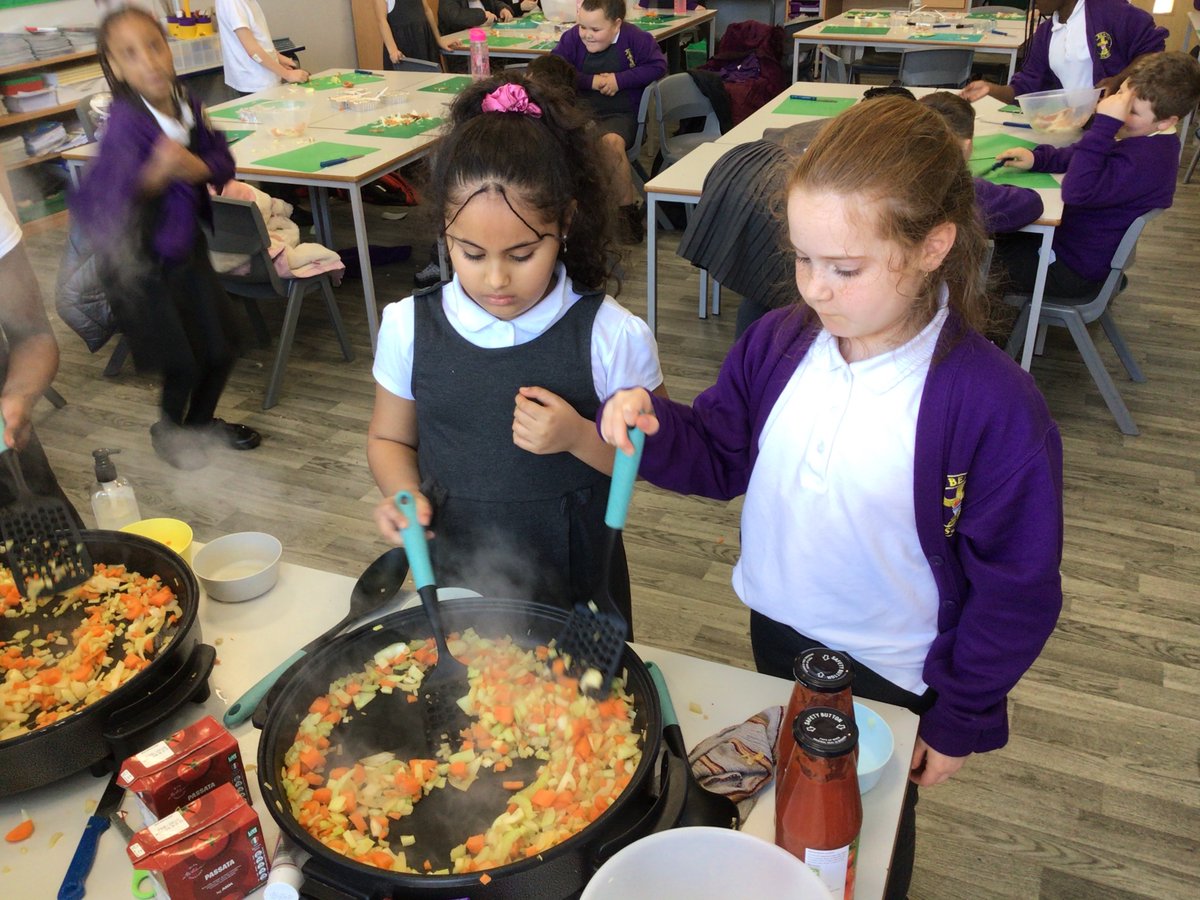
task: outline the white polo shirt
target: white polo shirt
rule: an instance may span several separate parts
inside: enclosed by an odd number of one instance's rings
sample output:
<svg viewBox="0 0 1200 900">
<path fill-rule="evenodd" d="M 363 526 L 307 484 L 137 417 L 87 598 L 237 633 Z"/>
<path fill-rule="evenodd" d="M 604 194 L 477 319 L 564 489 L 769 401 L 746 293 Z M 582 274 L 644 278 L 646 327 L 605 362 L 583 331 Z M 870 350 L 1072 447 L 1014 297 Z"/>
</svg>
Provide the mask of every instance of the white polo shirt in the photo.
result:
<svg viewBox="0 0 1200 900">
<path fill-rule="evenodd" d="M 15 248 L 22 238 L 22 232 L 20 226 L 2 197 L 0 199 L 0 258 L 4 257 Z"/>
<path fill-rule="evenodd" d="M 1085 9 L 1086 0 L 1079 0 L 1065 23 L 1060 22 L 1058 13 L 1053 13 L 1048 54 L 1049 66 L 1064 88 L 1070 90 L 1093 87 L 1093 65 L 1088 42 Z"/>
<path fill-rule="evenodd" d="M 651 391 L 663 383 L 655 339 L 647 324 L 609 297 L 605 297 L 595 317 L 592 332 L 590 363 L 597 398 L 603 401 L 618 389 L 641 386 Z M 581 297 L 572 288 L 560 262 L 555 285 L 544 299 L 515 319 L 503 320 L 491 315 L 465 294 L 456 275 L 442 290 L 443 310 L 455 331 L 474 346 L 488 349 L 519 346 L 538 337 L 561 319 Z M 376 381 L 392 394 L 412 401 L 413 346 L 415 326 L 414 299 L 410 297 L 384 308 L 373 372 Z"/>
<path fill-rule="evenodd" d="M 733 575 L 733 589 L 748 607 L 834 649 L 845 651 L 900 687 L 919 694 L 926 689 L 921 675 L 928 649 L 937 633 L 938 591 L 917 536 L 913 490 L 916 420 L 933 350 L 946 317 L 945 305 L 931 322 L 907 344 L 885 354 L 849 364 L 843 359 L 836 338 L 822 329 L 771 411 L 759 439 L 759 452 L 746 493 L 741 520 L 742 552 Z"/>
<path fill-rule="evenodd" d="M 282 81 L 277 75 L 249 56 L 236 33 L 238 28 L 248 28 L 254 38 L 265 53 L 274 55 L 274 45 L 265 16 L 257 0 L 216 0 L 216 13 L 224 66 L 226 85 L 244 93 L 254 92 L 278 85 Z"/>
</svg>

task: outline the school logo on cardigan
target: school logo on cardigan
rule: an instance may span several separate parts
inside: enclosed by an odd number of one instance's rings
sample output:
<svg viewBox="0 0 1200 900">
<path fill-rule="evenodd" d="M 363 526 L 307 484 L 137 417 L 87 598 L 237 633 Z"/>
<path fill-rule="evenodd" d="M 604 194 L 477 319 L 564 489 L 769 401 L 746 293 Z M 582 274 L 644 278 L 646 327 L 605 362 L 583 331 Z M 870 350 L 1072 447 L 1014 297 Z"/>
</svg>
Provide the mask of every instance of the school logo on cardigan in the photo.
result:
<svg viewBox="0 0 1200 900">
<path fill-rule="evenodd" d="M 1094 41 L 1098 51 L 1099 59 L 1106 60 L 1111 57 L 1112 39 L 1110 34 L 1106 32 L 1099 32 L 1094 37 Z"/>
<path fill-rule="evenodd" d="M 636 68 L 636 62 L 634 57 L 630 48 L 626 48 L 625 53 L 630 69 Z"/>
<path fill-rule="evenodd" d="M 955 532 L 957 523 L 959 519 L 965 491 L 965 482 L 967 473 L 952 475 L 947 475 L 947 484 L 944 490 L 943 506 L 952 511 L 949 521 L 944 524 L 944 533 L 946 537 L 951 537 Z"/>
</svg>

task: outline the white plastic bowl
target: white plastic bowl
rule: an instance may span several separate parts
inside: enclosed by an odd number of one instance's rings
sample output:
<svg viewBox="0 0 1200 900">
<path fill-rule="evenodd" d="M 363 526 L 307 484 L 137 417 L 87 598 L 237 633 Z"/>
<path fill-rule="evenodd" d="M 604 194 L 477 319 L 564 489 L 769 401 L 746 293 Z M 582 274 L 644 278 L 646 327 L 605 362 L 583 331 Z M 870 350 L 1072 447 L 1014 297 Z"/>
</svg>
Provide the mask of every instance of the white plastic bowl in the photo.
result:
<svg viewBox="0 0 1200 900">
<path fill-rule="evenodd" d="M 569 23 L 575 22 L 577 17 L 577 6 L 578 0 L 542 0 L 541 4 L 545 18 L 548 22 Z"/>
<path fill-rule="evenodd" d="M 268 592 L 278 581 L 282 545 L 279 540 L 268 534 L 257 532 L 244 532 L 226 535 L 211 542 L 195 553 L 192 565 L 195 574 L 209 597 L 218 601 L 231 603 L 249 600 Z"/>
<path fill-rule="evenodd" d="M 1101 88 L 1081 88 L 1083 89 L 1042 91 L 1020 95 L 1016 99 L 1024 115 L 1026 121 L 1037 134 L 1044 136 L 1047 143 L 1062 145 L 1073 142 L 1080 134 L 1084 125 L 1094 112 L 1101 94 Z"/>
<path fill-rule="evenodd" d="M 865 793 L 873 788 L 878 782 L 886 765 L 892 757 L 894 750 L 894 738 L 889 726 L 877 713 L 864 705 L 855 702 L 854 707 L 855 719 L 859 732 L 857 770 L 860 793 Z"/>
<path fill-rule="evenodd" d="M 271 134 L 276 137 L 298 137 L 303 136 L 311 119 L 312 111 L 311 102 L 307 99 L 287 99 L 264 102 L 252 108 L 261 123 L 268 128 Z"/>
<path fill-rule="evenodd" d="M 832 900 L 832 896 L 814 872 L 800 860 L 773 844 L 759 838 L 729 829 L 706 827 L 683 827 L 657 833 L 634 842 L 617 853 L 601 866 L 585 888 L 579 900 L 631 900 L 636 897 L 663 900 L 733 900 L 737 898 L 759 897 L 774 900 Z"/>
</svg>

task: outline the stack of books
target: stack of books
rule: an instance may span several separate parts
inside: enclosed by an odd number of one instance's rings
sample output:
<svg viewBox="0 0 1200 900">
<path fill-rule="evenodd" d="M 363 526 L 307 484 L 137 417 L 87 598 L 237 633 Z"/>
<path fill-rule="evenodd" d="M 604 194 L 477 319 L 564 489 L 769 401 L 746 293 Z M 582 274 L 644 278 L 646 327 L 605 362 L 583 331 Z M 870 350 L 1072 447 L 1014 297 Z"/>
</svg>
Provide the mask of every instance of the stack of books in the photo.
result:
<svg viewBox="0 0 1200 900">
<path fill-rule="evenodd" d="M 72 47 L 72 53 L 78 53 L 95 50 L 97 43 L 97 28 L 93 26 L 65 26 L 62 31 Z"/>
<path fill-rule="evenodd" d="M 0 33 L 0 66 L 7 66 L 16 65 L 34 60 L 33 50 L 24 35 Z"/>
<path fill-rule="evenodd" d="M 27 33 L 27 38 L 35 56 L 38 60 L 55 58 L 73 53 L 72 45 L 63 32 L 56 29 L 40 29 L 34 32 Z"/>
<path fill-rule="evenodd" d="M 39 156 L 56 150 L 68 142 L 68 135 L 65 128 L 61 122 L 53 121 L 42 121 L 28 129 L 23 135 L 24 144 L 27 156 Z"/>
</svg>

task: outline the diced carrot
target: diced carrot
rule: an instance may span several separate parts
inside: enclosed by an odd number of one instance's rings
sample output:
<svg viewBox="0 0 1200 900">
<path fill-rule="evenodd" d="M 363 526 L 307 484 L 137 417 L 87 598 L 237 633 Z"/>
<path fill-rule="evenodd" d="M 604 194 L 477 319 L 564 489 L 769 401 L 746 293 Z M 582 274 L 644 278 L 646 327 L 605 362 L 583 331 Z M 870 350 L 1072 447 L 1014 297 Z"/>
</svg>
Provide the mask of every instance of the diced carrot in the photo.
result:
<svg viewBox="0 0 1200 900">
<path fill-rule="evenodd" d="M 514 720 L 514 711 L 512 706 L 497 706 L 492 710 L 496 719 L 500 724 L 509 725 L 513 724 Z"/>
<path fill-rule="evenodd" d="M 372 865 L 382 869 L 391 869 L 393 863 L 391 855 L 385 851 L 377 849 L 368 854 L 368 858 Z"/>
<path fill-rule="evenodd" d="M 485 838 L 484 834 L 476 834 L 467 838 L 465 842 L 466 850 L 473 855 L 479 854 L 484 849 L 485 843 Z"/>
<path fill-rule="evenodd" d="M 479 879 L 480 883 L 486 886 L 492 881 L 492 877 L 485 872 L 480 875 Z"/>
<path fill-rule="evenodd" d="M 580 759 L 587 760 L 592 758 L 593 754 L 591 745 L 587 738 L 583 737 L 578 740 L 575 745 L 575 753 Z"/>
<path fill-rule="evenodd" d="M 30 818 L 26 817 L 16 826 L 7 833 L 5 837 L 6 841 L 12 843 L 23 841 L 31 837 L 34 832 L 34 821 Z"/>
<path fill-rule="evenodd" d="M 313 700 L 309 707 L 309 712 L 317 713 L 323 715 L 329 711 L 330 707 L 330 702 L 327 696 L 320 696 Z"/>
<path fill-rule="evenodd" d="M 354 696 L 361 691 L 361 685 L 356 682 L 351 682 L 345 686 L 344 690 L 349 696 Z"/>
<path fill-rule="evenodd" d="M 450 775 L 457 778 L 465 778 L 468 774 L 467 763 L 460 761 L 455 762 L 450 762 L 448 771 Z"/>
<path fill-rule="evenodd" d="M 556 792 L 544 788 L 535 792 L 530 799 L 533 805 L 539 808 L 545 809 L 553 806 L 557 796 Z"/>
<path fill-rule="evenodd" d="M 525 781 L 516 780 L 514 781 L 503 781 L 502 786 L 505 790 L 516 791 L 523 789 L 525 785 Z"/>
<path fill-rule="evenodd" d="M 319 803 L 326 804 L 332 800 L 332 790 L 327 787 L 314 789 L 312 799 Z"/>
<path fill-rule="evenodd" d="M 351 813 L 350 813 L 348 817 L 352 824 L 361 832 L 365 834 L 369 834 L 369 829 L 366 821 L 362 815 L 357 810 Z"/>
</svg>

